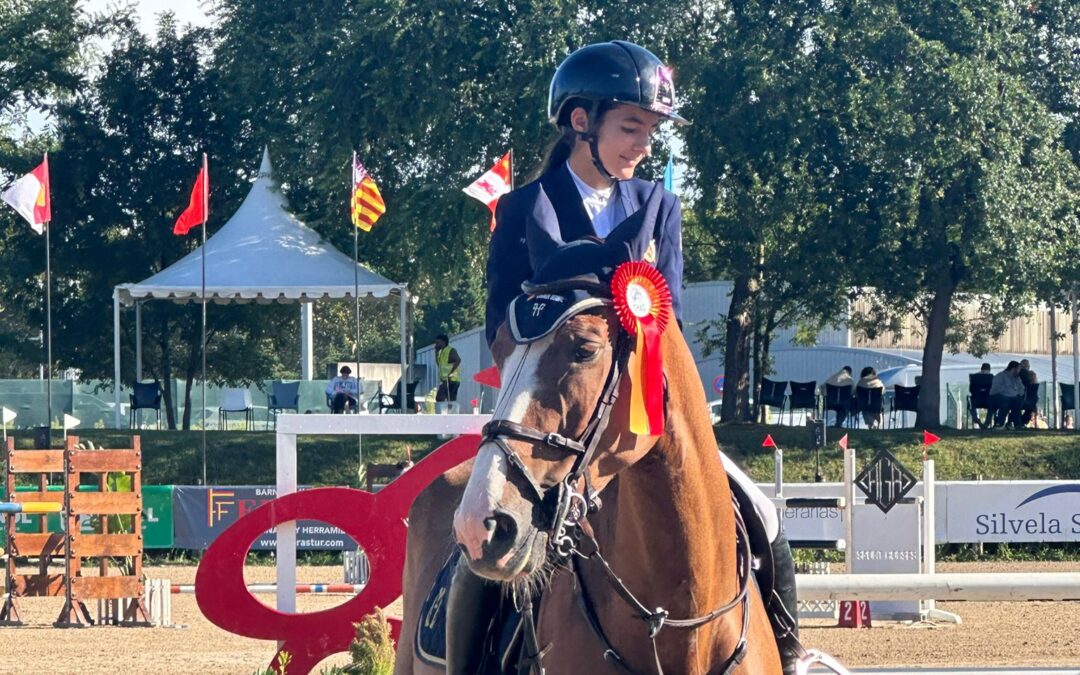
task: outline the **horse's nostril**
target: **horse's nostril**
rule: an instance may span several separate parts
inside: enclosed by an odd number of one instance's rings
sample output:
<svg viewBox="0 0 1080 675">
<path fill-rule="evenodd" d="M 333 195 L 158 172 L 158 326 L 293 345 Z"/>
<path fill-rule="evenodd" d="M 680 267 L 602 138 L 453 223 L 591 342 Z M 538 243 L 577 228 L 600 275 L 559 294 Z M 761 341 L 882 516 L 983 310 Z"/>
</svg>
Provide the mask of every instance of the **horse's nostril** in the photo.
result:
<svg viewBox="0 0 1080 675">
<path fill-rule="evenodd" d="M 509 514 L 501 511 L 495 513 L 492 517 L 485 519 L 484 524 L 489 533 L 488 553 L 497 556 L 501 556 L 511 549 L 516 541 L 517 533 L 517 525 L 515 519 Z"/>
</svg>

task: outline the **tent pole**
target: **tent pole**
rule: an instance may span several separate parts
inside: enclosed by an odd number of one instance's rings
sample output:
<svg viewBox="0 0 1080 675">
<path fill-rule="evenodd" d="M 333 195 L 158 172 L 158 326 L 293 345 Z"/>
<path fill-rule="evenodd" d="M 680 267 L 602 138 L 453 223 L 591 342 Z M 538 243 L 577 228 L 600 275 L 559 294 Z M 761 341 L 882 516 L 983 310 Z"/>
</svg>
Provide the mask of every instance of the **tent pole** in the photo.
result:
<svg viewBox="0 0 1080 675">
<path fill-rule="evenodd" d="M 141 302 L 135 302 L 136 333 L 135 354 L 136 362 L 135 366 L 136 370 L 135 382 L 141 382 L 143 378 L 142 361 L 142 329 Z M 136 416 L 137 427 L 141 429 L 142 417 L 142 412 L 138 409 Z"/>
<path fill-rule="evenodd" d="M 114 289 L 113 300 L 114 344 L 114 428 L 121 429 L 121 359 L 120 336 L 120 299 L 118 289 Z"/>
<path fill-rule="evenodd" d="M 142 330 L 141 301 L 135 304 L 136 332 L 136 344 L 135 348 L 136 364 L 136 381 L 142 381 L 143 373 L 142 367 L 143 363 L 142 358 Z"/>
<path fill-rule="evenodd" d="M 408 293 L 406 285 L 400 288 L 400 309 L 399 313 L 400 335 L 400 353 L 401 375 L 399 382 L 401 410 L 402 414 L 407 412 L 407 382 L 409 375 L 407 368 L 407 336 L 406 313 L 408 298 Z"/>
<path fill-rule="evenodd" d="M 1080 380 L 1080 335 L 1078 335 L 1077 298 L 1077 285 L 1073 283 L 1070 295 L 1070 315 L 1072 339 L 1072 351 L 1074 402 L 1072 423 L 1074 432 L 1077 427 L 1077 422 L 1080 418 L 1080 398 L 1077 384 Z M 1058 397 L 1059 393 L 1054 391 L 1053 395 Z M 1062 413 L 1063 420 L 1062 426 L 1064 426 L 1064 412 Z"/>
<path fill-rule="evenodd" d="M 313 337 L 313 303 L 301 301 L 300 307 L 301 311 L 301 376 L 303 380 L 308 381 L 313 380 L 313 349 L 312 345 Z"/>
</svg>

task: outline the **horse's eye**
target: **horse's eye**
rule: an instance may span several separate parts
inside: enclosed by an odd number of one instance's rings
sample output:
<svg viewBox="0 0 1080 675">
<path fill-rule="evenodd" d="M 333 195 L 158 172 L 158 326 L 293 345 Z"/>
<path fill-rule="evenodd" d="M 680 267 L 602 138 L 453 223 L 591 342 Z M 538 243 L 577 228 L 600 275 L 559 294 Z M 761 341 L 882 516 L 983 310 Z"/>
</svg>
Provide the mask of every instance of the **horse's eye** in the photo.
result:
<svg viewBox="0 0 1080 675">
<path fill-rule="evenodd" d="M 599 348 L 596 344 L 586 343 L 577 346 L 575 349 L 574 356 L 575 361 L 580 363 L 590 361 L 596 358 L 599 353 Z"/>
</svg>

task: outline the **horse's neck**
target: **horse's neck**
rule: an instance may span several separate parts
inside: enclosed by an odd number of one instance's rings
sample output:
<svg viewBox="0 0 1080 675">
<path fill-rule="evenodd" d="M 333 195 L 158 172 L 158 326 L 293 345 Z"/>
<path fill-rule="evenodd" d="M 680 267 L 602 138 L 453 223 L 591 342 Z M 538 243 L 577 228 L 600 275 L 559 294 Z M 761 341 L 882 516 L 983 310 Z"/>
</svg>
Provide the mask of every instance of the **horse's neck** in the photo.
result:
<svg viewBox="0 0 1080 675">
<path fill-rule="evenodd" d="M 613 508 L 604 516 L 607 505 L 598 513 L 597 541 L 617 574 L 647 608 L 663 607 L 676 620 L 706 615 L 731 600 L 738 592 L 735 525 L 730 489 L 713 434 L 703 390 L 688 347 L 677 331 L 665 333 L 663 347 L 668 389 L 666 432 L 647 455 L 620 473 L 610 501 Z M 730 654 L 739 638 L 742 614 L 736 610 L 696 630 L 665 629 L 659 642 L 665 667 L 673 672 L 702 673 Z M 623 644 L 640 659 L 647 645 L 641 620 L 631 618 L 618 595 L 610 592 L 600 604 L 602 624 L 619 624 L 638 641 Z M 600 582 L 593 577 L 590 587 Z"/>
<path fill-rule="evenodd" d="M 705 448 L 683 447 L 680 442 L 666 435 L 649 455 L 621 475 L 619 488 L 616 532 L 614 537 L 612 555 L 616 560 L 625 555 L 635 568 L 648 569 L 644 574 L 650 588 L 660 593 L 665 586 L 680 589 L 683 596 L 691 590 L 699 605 L 735 587 L 735 582 L 717 584 L 717 579 L 704 572 L 718 568 L 717 561 L 735 560 L 734 528 L 730 491 L 713 439 L 704 439 Z M 714 607 L 697 606 L 705 613 Z M 658 600 L 671 603 L 672 599 L 660 596 Z M 712 588 L 695 589 L 694 585 L 704 585 Z"/>
<path fill-rule="evenodd" d="M 706 437 L 701 425 L 674 418 L 669 426 L 676 432 L 663 437 L 649 455 L 620 474 L 610 517 L 597 528 L 598 545 L 631 592 L 649 608 L 664 607 L 672 618 L 690 618 L 707 614 L 731 599 L 737 592 L 734 522 L 729 486 L 708 425 Z M 666 637 L 670 659 L 685 658 L 698 665 L 711 654 L 731 648 L 726 619 L 695 631 L 668 629 L 679 637 Z M 604 622 L 627 615 L 626 607 L 613 592 L 603 604 Z"/>
</svg>

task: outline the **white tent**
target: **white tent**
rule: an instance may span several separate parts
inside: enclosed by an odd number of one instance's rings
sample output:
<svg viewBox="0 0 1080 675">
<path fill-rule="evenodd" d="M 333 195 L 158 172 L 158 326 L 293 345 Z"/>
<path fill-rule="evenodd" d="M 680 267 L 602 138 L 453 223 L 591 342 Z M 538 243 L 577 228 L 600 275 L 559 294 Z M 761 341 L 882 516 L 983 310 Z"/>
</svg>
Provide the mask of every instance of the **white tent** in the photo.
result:
<svg viewBox="0 0 1080 675">
<path fill-rule="evenodd" d="M 373 296 L 382 298 L 396 292 L 400 299 L 401 355 L 402 373 L 406 372 L 406 313 L 408 298 L 407 285 L 389 280 L 358 264 L 325 241 L 288 211 L 287 201 L 273 178 L 268 151 L 264 150 L 259 174 L 243 203 L 225 225 L 206 241 L 205 289 L 207 301 L 222 304 L 233 302 L 297 302 L 301 304 L 302 348 L 301 368 L 303 380 L 311 380 L 313 370 L 312 329 L 312 305 L 318 299 Z M 183 303 L 201 301 L 202 249 L 196 249 L 177 262 L 140 283 L 118 285 L 114 289 L 114 373 L 116 382 L 120 383 L 120 307 L 134 305 L 136 309 L 136 377 L 141 380 L 141 301 L 160 299 Z M 116 386 L 116 426 L 120 428 L 120 389 Z"/>
</svg>

